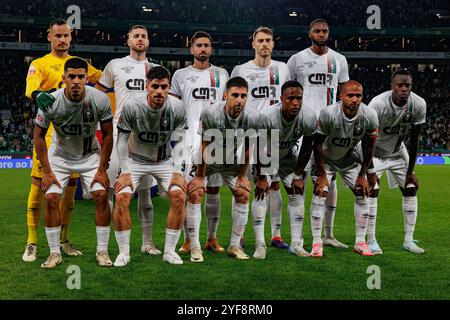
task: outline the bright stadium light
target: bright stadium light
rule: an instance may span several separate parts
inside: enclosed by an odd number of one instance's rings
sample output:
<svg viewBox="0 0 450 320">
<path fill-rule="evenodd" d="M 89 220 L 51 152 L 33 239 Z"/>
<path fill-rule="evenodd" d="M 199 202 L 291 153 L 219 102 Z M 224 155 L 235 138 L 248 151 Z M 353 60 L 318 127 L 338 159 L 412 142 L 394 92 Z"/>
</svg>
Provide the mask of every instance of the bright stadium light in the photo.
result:
<svg viewBox="0 0 450 320">
<path fill-rule="evenodd" d="M 299 15 L 294 11 L 288 14 L 290 15 L 288 16 L 295 17 Z"/>
</svg>

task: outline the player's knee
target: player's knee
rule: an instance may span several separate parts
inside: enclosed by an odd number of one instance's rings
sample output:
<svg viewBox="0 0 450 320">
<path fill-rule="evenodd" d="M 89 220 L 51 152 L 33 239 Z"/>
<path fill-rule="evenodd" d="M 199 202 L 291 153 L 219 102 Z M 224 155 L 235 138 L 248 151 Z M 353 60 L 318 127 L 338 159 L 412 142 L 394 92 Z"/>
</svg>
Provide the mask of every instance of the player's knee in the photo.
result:
<svg viewBox="0 0 450 320">
<path fill-rule="evenodd" d="M 182 208 L 185 204 L 186 198 L 186 194 L 181 190 L 176 190 L 174 191 L 169 191 L 168 195 L 170 199 L 172 207 L 176 209 Z"/>
<path fill-rule="evenodd" d="M 124 211 L 128 208 L 131 198 L 131 194 L 127 193 L 118 193 L 120 194 L 116 194 L 116 201 L 115 206 L 117 207 L 117 211 L 120 213 Z"/>
<path fill-rule="evenodd" d="M 400 188 L 401 191 L 404 197 L 415 197 L 417 193 L 417 189 L 414 187 L 412 188 Z"/>
<path fill-rule="evenodd" d="M 314 187 L 313 194 L 314 195 L 320 197 L 327 197 L 328 193 L 328 192 L 323 190 L 320 192 L 315 188 L 317 187 Z"/>
<path fill-rule="evenodd" d="M 377 198 L 379 194 L 379 189 L 374 189 L 369 192 L 369 197 L 373 198 Z"/>
<path fill-rule="evenodd" d="M 200 204 L 202 201 L 204 194 L 204 190 L 201 188 L 198 189 L 194 191 L 189 193 L 189 202 L 193 204 Z"/>
<path fill-rule="evenodd" d="M 95 205 L 100 205 L 109 203 L 108 202 L 108 193 L 106 190 L 102 190 L 100 191 L 96 191 L 92 193 L 93 198 Z"/>
<path fill-rule="evenodd" d="M 241 188 L 238 188 L 235 193 L 234 195 L 236 203 L 242 204 L 246 204 L 249 203 L 250 194 L 251 193 L 246 190 Z"/>
<path fill-rule="evenodd" d="M 50 194 L 46 194 L 45 197 L 46 204 L 49 210 L 56 210 L 59 206 L 61 195 L 57 193 L 48 193 Z"/>
<path fill-rule="evenodd" d="M 219 187 L 207 187 L 206 189 L 206 193 L 211 194 L 218 194 L 220 189 Z"/>
<path fill-rule="evenodd" d="M 356 189 L 352 189 L 352 191 L 354 194 L 356 198 L 360 198 L 364 196 L 363 192 L 364 191 L 360 188 Z"/>
<path fill-rule="evenodd" d="M 272 182 L 270 186 L 270 190 L 276 191 L 280 190 L 280 183 L 278 182 Z"/>
</svg>

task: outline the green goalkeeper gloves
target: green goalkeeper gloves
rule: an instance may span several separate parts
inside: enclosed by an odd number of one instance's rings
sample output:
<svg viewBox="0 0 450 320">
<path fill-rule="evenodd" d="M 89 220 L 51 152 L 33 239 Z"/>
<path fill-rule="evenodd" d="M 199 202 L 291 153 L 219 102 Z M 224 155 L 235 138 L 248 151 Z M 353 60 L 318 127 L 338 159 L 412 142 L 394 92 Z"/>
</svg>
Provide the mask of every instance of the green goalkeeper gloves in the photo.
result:
<svg viewBox="0 0 450 320">
<path fill-rule="evenodd" d="M 55 89 L 51 89 L 46 91 L 41 91 L 37 90 L 32 92 L 32 97 L 36 104 L 39 109 L 45 110 L 52 105 L 56 98 L 49 93 L 51 93 L 57 90 Z"/>
</svg>

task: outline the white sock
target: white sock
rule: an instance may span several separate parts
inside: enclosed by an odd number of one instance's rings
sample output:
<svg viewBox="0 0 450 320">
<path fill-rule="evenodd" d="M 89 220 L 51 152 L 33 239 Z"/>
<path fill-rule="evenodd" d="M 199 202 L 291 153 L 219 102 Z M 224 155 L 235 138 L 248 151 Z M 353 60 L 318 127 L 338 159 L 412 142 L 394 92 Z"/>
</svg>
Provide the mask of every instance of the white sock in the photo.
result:
<svg viewBox="0 0 450 320">
<path fill-rule="evenodd" d="M 188 230 L 187 225 L 187 220 L 185 216 L 183 227 L 182 226 L 185 241 L 188 240 L 189 240 L 189 234 L 187 230 Z"/>
<path fill-rule="evenodd" d="M 115 190 L 113 188 L 109 188 L 108 193 L 108 202 L 110 207 L 111 213 L 113 213 L 114 201 Z"/>
<path fill-rule="evenodd" d="M 50 250 L 50 253 L 56 253 L 60 254 L 60 240 L 61 226 L 56 226 L 58 227 L 45 227 L 45 231 L 47 238 Z"/>
<path fill-rule="evenodd" d="M 313 195 L 311 204 L 310 213 L 311 227 L 313 239 L 313 244 L 319 243 L 322 244 L 322 240 L 321 236 L 322 230 L 323 219 L 325 211 L 325 204 L 326 198 Z"/>
<path fill-rule="evenodd" d="M 288 195 L 288 212 L 290 220 L 291 236 L 291 243 L 298 242 L 303 243 L 302 228 L 303 228 L 304 214 L 305 209 L 304 202 L 304 195 L 297 194 L 293 195 Z"/>
<path fill-rule="evenodd" d="M 230 246 L 240 246 L 240 240 L 244 233 L 248 220 L 249 204 L 242 204 L 236 203 L 233 196 L 232 201 L 232 230 L 230 242 Z"/>
<path fill-rule="evenodd" d="M 130 253 L 130 242 L 131 228 L 127 230 L 119 231 L 115 231 L 115 236 L 119 249 L 119 253 L 129 255 Z"/>
<path fill-rule="evenodd" d="M 147 242 L 152 240 L 153 213 L 153 205 L 152 203 L 150 189 L 145 190 L 138 190 L 138 211 L 140 216 L 142 232 L 142 243 L 144 246 Z"/>
<path fill-rule="evenodd" d="M 194 248 L 200 248 L 200 239 L 199 239 L 201 219 L 202 218 L 201 209 L 201 204 L 193 204 L 188 201 L 186 208 L 186 217 L 185 217 L 187 224 L 187 230 L 189 234 L 190 244 L 191 249 Z"/>
<path fill-rule="evenodd" d="M 175 230 L 166 228 L 166 235 L 164 249 L 164 253 L 173 252 L 175 252 L 175 249 L 180 237 L 181 231 L 182 230 Z"/>
<path fill-rule="evenodd" d="M 220 193 L 212 194 L 206 193 L 205 213 L 207 218 L 208 230 L 208 239 L 212 238 L 216 238 L 216 235 L 220 219 L 221 205 L 220 197 Z"/>
<path fill-rule="evenodd" d="M 264 227 L 267 208 L 267 197 L 266 197 L 261 201 L 253 200 L 252 205 L 252 217 L 253 227 L 255 235 L 255 241 L 257 246 L 260 245 L 264 245 L 265 247 L 264 231 Z"/>
<path fill-rule="evenodd" d="M 281 192 L 280 190 L 274 191 L 276 190 L 269 190 L 269 202 L 268 202 L 270 214 L 271 230 L 272 234 L 272 238 L 277 237 L 281 237 L 281 233 L 282 215 L 282 199 Z"/>
<path fill-rule="evenodd" d="M 326 200 L 325 207 L 326 205 L 325 218 L 324 228 L 325 234 L 325 238 L 332 238 L 334 237 L 333 232 L 335 213 L 336 212 L 337 198 L 338 193 L 337 189 L 336 180 L 331 180 L 330 183 L 328 195 L 327 194 Z"/>
<path fill-rule="evenodd" d="M 416 222 L 417 218 L 418 206 L 417 195 L 412 197 L 403 197 L 402 201 L 402 205 L 404 217 L 404 221 L 405 235 L 404 241 L 405 243 L 413 241 L 413 236 Z"/>
<path fill-rule="evenodd" d="M 377 208 L 377 198 L 369 197 L 369 213 L 367 227 L 367 241 L 369 242 L 376 239 L 376 228 Z"/>
<path fill-rule="evenodd" d="M 110 234 L 110 226 L 96 226 L 97 242 L 97 252 L 104 251 L 108 251 L 108 246 Z"/>
<path fill-rule="evenodd" d="M 369 212 L 369 201 L 367 197 L 355 196 L 354 203 L 355 226 L 356 230 L 356 243 L 361 242 L 365 242 L 365 238 Z"/>
</svg>

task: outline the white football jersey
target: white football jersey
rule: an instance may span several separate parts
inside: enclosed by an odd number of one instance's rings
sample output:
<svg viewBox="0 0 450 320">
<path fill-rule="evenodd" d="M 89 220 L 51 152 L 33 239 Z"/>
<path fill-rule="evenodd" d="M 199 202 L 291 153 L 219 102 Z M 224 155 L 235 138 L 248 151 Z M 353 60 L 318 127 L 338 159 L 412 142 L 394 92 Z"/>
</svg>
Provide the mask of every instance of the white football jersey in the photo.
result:
<svg viewBox="0 0 450 320">
<path fill-rule="evenodd" d="M 55 132 L 52 137 L 52 144 L 48 153 L 70 160 L 79 160 L 94 153 L 100 153 L 100 147 L 96 135 L 97 127 L 100 122 L 112 120 L 112 114 L 110 101 L 107 95 L 99 90 L 85 85 L 86 93 L 85 98 L 80 102 L 72 102 L 64 94 L 64 88 L 58 90 L 52 93 L 55 98 L 54 104 L 44 111 L 40 108 L 35 120 L 35 124 L 43 128 L 48 128 L 52 122 Z"/>
<path fill-rule="evenodd" d="M 251 61 L 235 67 L 232 72 L 231 77 L 241 76 L 248 82 L 249 87 L 247 103 L 247 107 L 251 108 L 253 111 L 260 112 L 270 106 L 280 102 L 281 90 L 282 85 L 287 81 L 290 80 L 290 72 L 286 63 L 272 60 L 271 64 L 266 67 L 262 67 L 258 66 Z"/>
<path fill-rule="evenodd" d="M 200 115 L 203 110 L 209 108 L 222 102 L 224 93 L 226 89 L 226 83 L 228 80 L 228 72 L 224 69 L 210 64 L 210 67 L 203 70 L 197 69 L 191 66 L 177 70 L 174 74 L 172 80 L 170 93 L 179 97 L 184 103 L 186 109 L 187 125 L 188 127 L 186 139 L 190 140 L 190 144 L 196 149 L 200 147 L 201 138 L 198 132 L 200 125 Z"/>
<path fill-rule="evenodd" d="M 123 106 L 130 96 L 136 93 L 146 93 L 146 86 L 147 72 L 153 67 L 158 65 L 153 63 L 152 63 L 147 60 L 139 61 L 134 59 L 130 56 L 125 56 L 127 57 L 114 59 L 109 62 L 105 68 L 99 81 L 104 87 L 113 88 L 115 93 L 116 101 L 116 108 L 114 114 L 114 127 L 115 127 L 120 116 Z"/>
<path fill-rule="evenodd" d="M 359 107 L 358 114 L 352 119 L 347 118 L 342 109 L 342 103 L 338 102 L 333 105 L 321 111 L 317 124 L 317 133 L 328 136 L 323 144 L 323 152 L 326 162 L 330 161 L 335 164 L 345 163 L 346 157 L 366 135 L 374 137 L 377 135 L 378 122 L 377 113 L 362 102 Z"/>
<path fill-rule="evenodd" d="M 301 83 L 303 87 L 303 103 L 309 106 L 315 111 L 317 116 L 319 116 L 320 111 L 327 106 L 334 104 L 336 100 L 339 83 L 343 83 L 349 80 L 348 67 L 347 61 L 344 56 L 329 48 L 327 53 L 323 55 L 317 55 L 308 48 L 293 55 L 289 60 L 287 64 L 291 74 L 291 78 Z"/>
<path fill-rule="evenodd" d="M 181 136 L 186 123 L 185 109 L 180 100 L 172 96 L 168 95 L 163 107 L 159 110 L 155 110 L 150 107 L 147 100 L 147 96 L 143 95 L 135 95 L 128 100 L 125 104 L 117 126 L 119 129 L 130 133 L 128 145 L 129 149 L 129 156 L 134 160 L 140 162 L 158 162 L 167 160 L 172 154 L 172 148 L 170 143 L 172 135 L 175 131 L 179 131 Z"/>
<path fill-rule="evenodd" d="M 426 115 L 426 103 L 424 99 L 412 92 L 404 106 L 398 106 L 393 103 L 392 98 L 392 89 L 373 98 L 368 106 L 375 110 L 378 116 L 379 122 L 379 130 L 375 153 L 375 156 L 381 158 L 394 157 L 400 155 L 405 147 L 403 141 L 410 131 L 412 125 L 417 125 L 425 123 Z"/>
</svg>

